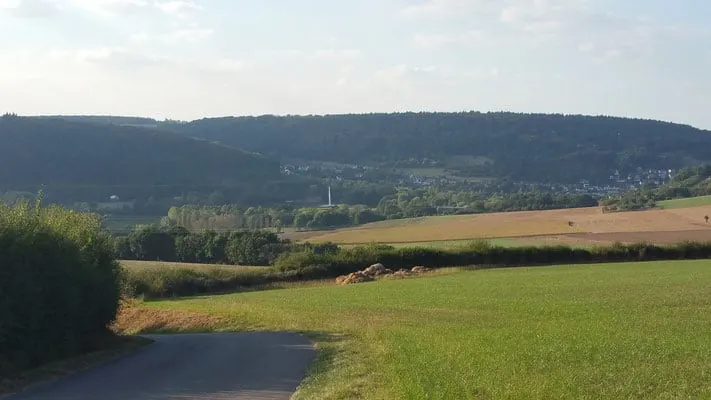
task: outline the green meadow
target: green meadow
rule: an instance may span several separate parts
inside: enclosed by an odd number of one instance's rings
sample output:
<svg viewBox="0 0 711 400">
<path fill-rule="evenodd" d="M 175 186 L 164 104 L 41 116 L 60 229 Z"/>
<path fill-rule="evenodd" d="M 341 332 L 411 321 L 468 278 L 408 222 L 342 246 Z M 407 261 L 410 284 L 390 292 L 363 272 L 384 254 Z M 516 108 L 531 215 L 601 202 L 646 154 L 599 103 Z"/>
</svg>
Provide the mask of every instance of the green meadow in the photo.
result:
<svg viewBox="0 0 711 400">
<path fill-rule="evenodd" d="M 306 399 L 537 399 L 565 398 L 586 399 L 636 399 L 711 398 L 711 261 L 676 261 L 661 262 L 519 268 L 469 271 L 452 269 L 436 272 L 431 277 L 381 281 L 349 286 L 314 286 L 142 303 L 147 312 L 187 311 L 214 316 L 219 322 L 207 330 L 271 330 L 303 332 L 319 345 L 319 359 L 296 397 Z M 173 331 L 190 330 L 190 326 L 173 326 Z"/>
<path fill-rule="evenodd" d="M 698 196 L 700 197 L 695 197 L 678 199 L 662 201 L 657 203 L 657 207 L 664 209 L 673 209 L 694 207 L 711 205 L 711 196 Z"/>
</svg>

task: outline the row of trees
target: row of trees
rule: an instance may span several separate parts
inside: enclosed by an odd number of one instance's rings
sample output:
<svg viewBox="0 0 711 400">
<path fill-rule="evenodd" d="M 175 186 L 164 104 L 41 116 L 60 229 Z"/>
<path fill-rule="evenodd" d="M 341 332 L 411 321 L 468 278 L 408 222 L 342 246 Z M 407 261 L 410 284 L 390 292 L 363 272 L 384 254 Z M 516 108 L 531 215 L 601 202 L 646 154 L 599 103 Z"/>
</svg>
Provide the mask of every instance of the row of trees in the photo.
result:
<svg viewBox="0 0 711 400">
<path fill-rule="evenodd" d="M 342 205 L 330 208 L 264 207 L 248 207 L 229 206 L 211 207 L 187 206 L 170 208 L 165 224 L 181 226 L 191 231 L 210 229 L 217 230 L 270 229 L 277 231 L 289 227 L 300 229 L 321 229 L 359 225 L 389 219 L 396 219 L 459 213 L 464 214 L 528 210 L 539 210 L 595 206 L 598 202 L 589 195 L 557 194 L 535 190 L 521 191 L 509 194 L 502 193 L 488 194 L 483 191 L 450 191 L 433 188 L 421 189 L 413 189 L 403 188 L 389 195 L 383 196 L 375 208 L 364 205 Z"/>
<path fill-rule="evenodd" d="M 270 265 L 276 257 L 287 248 L 288 243 L 279 239 L 275 233 L 261 230 L 252 230 L 225 232 L 217 232 L 213 230 L 206 230 L 193 233 L 182 227 L 170 226 L 171 227 L 150 225 L 137 227 L 135 231 L 126 236 L 115 237 L 114 245 L 115 253 L 118 258 L 125 260 L 134 260 L 222 264 L 263 266 Z"/>
</svg>

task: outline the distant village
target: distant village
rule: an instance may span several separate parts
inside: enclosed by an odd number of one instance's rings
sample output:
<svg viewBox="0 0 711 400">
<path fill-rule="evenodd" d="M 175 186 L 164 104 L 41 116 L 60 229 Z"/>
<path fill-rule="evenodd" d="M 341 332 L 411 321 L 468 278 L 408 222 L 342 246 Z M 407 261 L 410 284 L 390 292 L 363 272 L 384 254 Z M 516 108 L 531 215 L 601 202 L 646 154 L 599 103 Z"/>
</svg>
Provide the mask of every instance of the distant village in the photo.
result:
<svg viewBox="0 0 711 400">
<path fill-rule="evenodd" d="M 323 164 L 288 164 L 282 165 L 282 174 L 287 176 L 298 175 L 318 176 L 335 180 L 362 179 L 369 175 L 375 175 L 380 179 L 367 179 L 415 187 L 469 185 L 487 185 L 487 179 L 453 176 L 439 176 L 423 173 L 427 168 L 418 170 L 394 169 L 390 172 L 386 172 L 387 168 L 380 169 L 372 166 L 349 164 L 321 163 Z M 674 171 L 670 169 L 649 169 L 637 168 L 634 173 L 623 174 L 618 170 L 611 171 L 607 184 L 594 184 L 587 180 L 582 180 L 573 184 L 534 182 L 515 182 L 514 186 L 522 188 L 533 187 L 565 194 L 587 194 L 600 197 L 618 194 L 625 191 L 637 188 L 643 185 L 660 186 L 671 180 Z M 379 174 L 372 174 L 377 170 Z M 433 165 L 429 162 L 427 166 Z"/>
</svg>

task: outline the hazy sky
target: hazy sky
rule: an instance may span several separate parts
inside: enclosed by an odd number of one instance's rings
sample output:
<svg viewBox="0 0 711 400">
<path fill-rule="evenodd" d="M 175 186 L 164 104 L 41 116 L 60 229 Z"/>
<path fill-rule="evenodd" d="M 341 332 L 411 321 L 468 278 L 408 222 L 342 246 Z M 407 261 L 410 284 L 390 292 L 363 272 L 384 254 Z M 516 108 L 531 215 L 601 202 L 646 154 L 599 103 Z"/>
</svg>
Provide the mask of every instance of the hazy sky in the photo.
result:
<svg viewBox="0 0 711 400">
<path fill-rule="evenodd" d="M 261 114 L 315 114 L 360 112 L 498 110 L 618 115 L 669 120 L 711 129 L 711 0 L 179 0 L 0 0 L 0 111 L 24 114 L 114 114 L 189 119 L 211 116 Z"/>
</svg>

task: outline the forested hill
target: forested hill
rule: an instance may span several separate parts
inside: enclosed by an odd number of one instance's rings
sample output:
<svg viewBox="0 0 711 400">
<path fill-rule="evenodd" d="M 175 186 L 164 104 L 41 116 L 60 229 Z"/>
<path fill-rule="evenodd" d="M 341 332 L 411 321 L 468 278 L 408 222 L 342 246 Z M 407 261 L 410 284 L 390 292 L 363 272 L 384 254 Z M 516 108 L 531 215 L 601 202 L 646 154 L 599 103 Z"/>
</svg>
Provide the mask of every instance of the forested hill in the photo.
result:
<svg viewBox="0 0 711 400">
<path fill-rule="evenodd" d="M 243 182 L 262 182 L 280 177 L 279 164 L 261 156 L 233 148 L 158 130 L 112 125 L 72 122 L 60 119 L 19 117 L 8 115 L 0 118 L 0 185 L 13 188 L 44 184 L 77 186 L 86 185 L 106 186 L 115 185 L 137 186 L 168 185 L 181 185 L 185 190 L 202 185 L 233 184 Z"/>
<path fill-rule="evenodd" d="M 583 179 L 600 182 L 606 181 L 616 168 L 623 174 L 638 168 L 673 169 L 711 160 L 711 154 L 707 150 L 711 144 L 711 132 L 683 125 L 647 120 L 606 117 L 471 112 L 467 113 L 417 113 L 278 117 L 274 116 L 217 118 L 197 120 L 187 124 L 165 124 L 161 126 L 190 136 L 202 138 L 261 153 L 280 162 L 289 159 L 329 161 L 343 163 L 383 163 L 426 158 L 447 162 L 457 156 L 473 156 L 490 162 L 478 166 L 481 173 L 494 177 L 528 181 L 574 182 Z"/>
</svg>

